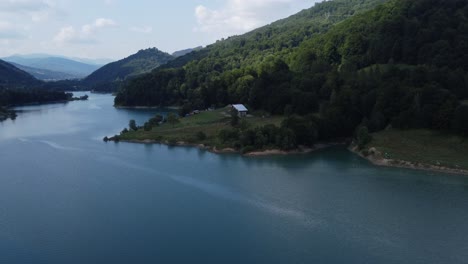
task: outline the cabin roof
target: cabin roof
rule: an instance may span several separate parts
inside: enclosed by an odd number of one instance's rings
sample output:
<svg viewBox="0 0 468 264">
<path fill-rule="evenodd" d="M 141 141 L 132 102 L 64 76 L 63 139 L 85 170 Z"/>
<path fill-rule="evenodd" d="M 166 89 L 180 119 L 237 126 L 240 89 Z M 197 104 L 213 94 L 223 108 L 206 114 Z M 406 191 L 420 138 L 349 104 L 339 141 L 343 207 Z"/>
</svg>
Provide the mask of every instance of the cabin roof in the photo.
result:
<svg viewBox="0 0 468 264">
<path fill-rule="evenodd" d="M 249 110 L 242 104 L 235 104 L 231 106 L 236 109 L 239 112 L 246 112 Z"/>
</svg>

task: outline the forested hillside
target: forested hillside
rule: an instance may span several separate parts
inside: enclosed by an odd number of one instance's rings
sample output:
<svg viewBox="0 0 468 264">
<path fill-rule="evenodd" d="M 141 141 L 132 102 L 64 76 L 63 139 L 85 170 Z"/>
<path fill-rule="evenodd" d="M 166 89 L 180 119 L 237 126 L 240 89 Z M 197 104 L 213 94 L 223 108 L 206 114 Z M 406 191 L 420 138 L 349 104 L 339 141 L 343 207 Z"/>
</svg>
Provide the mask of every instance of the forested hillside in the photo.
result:
<svg viewBox="0 0 468 264">
<path fill-rule="evenodd" d="M 302 11 L 297 14 L 290 17 L 273 23 L 240 36 L 235 36 L 231 37 L 226 40 L 222 40 L 201 50 L 176 59 L 161 67 L 166 68 L 175 68 L 184 66 L 189 62 L 194 62 L 196 65 L 187 65 L 191 67 L 197 67 L 201 72 L 212 71 L 224 72 L 235 69 L 254 66 L 259 64 L 264 61 L 265 57 L 272 54 L 284 58 L 288 56 L 293 48 L 297 47 L 304 41 L 322 33 L 326 32 L 334 25 L 356 14 L 370 9 L 388 0 L 336 0 L 331 2 L 325 2 L 317 4 L 313 7 Z"/>
<path fill-rule="evenodd" d="M 45 84 L 27 73 L 6 62 L 0 60 L 0 121 L 2 121 L 9 117 L 14 117 L 16 116 L 13 111 L 7 110 L 7 107 L 18 105 L 34 103 L 44 103 L 58 101 L 66 101 L 70 99 L 72 95 L 63 92 L 50 90 L 43 87 Z"/>
<path fill-rule="evenodd" d="M 15 89 L 6 89 L 0 87 L 0 108 L 5 107 L 20 105 L 35 103 L 45 103 L 63 101 L 67 101 L 72 98 L 72 94 L 58 91 L 54 91 L 35 88 Z"/>
<path fill-rule="evenodd" d="M 332 2 L 325 2 L 303 11 L 289 18 L 281 20 L 243 35 L 232 37 L 226 40 L 218 42 L 203 49 L 178 58 L 162 66 L 151 74 L 137 79 L 122 89 L 117 98 L 116 105 L 149 105 L 170 104 L 190 102 L 196 109 L 206 105 L 221 105 L 234 101 L 242 101 L 240 97 L 245 97 L 237 86 L 251 85 L 262 65 L 273 58 L 280 58 L 287 59 L 293 50 L 299 46 L 303 41 L 325 32 L 335 24 L 348 18 L 356 13 L 371 9 L 385 0 L 337 0 Z M 244 92 L 248 93 L 247 87 Z"/>
<path fill-rule="evenodd" d="M 264 110 L 274 114 L 298 114 L 309 124 L 311 135 L 323 139 L 352 135 L 360 125 L 374 132 L 391 125 L 402 128 L 417 127 L 455 131 L 467 134 L 466 127 L 468 107 L 463 102 L 468 98 L 468 66 L 467 62 L 468 46 L 468 2 L 464 0 L 393 0 L 389 1 L 357 0 L 337 0 L 324 2 L 287 19 L 282 20 L 244 35 L 221 41 L 202 50 L 180 57 L 148 75 L 133 80 L 120 91 L 115 101 L 116 105 L 158 105 L 181 104 L 186 110 L 203 108 L 213 105 L 221 106 L 230 103 L 245 103 L 252 109 Z"/>
<path fill-rule="evenodd" d="M 444 1 L 440 0 L 393 0 L 365 14 L 359 15 L 335 27 L 328 33 L 304 44 L 293 57 L 292 70 L 300 82 L 312 82 L 305 91 L 312 93 L 318 99 L 321 117 L 331 127 L 326 134 L 332 135 L 350 133 L 359 123 L 373 131 L 377 131 L 389 125 L 399 128 L 426 128 L 442 130 L 454 130 L 463 134 L 468 134 L 466 127 L 468 108 L 463 102 L 468 96 L 468 2 L 463 0 Z"/>
<path fill-rule="evenodd" d="M 20 88 L 32 85 L 39 85 L 40 81 L 37 80 L 32 76 L 24 71 L 19 69 L 11 64 L 0 60 L 0 87 L 15 88 Z"/>
<path fill-rule="evenodd" d="M 128 79 L 141 74 L 147 73 L 161 65 L 166 63 L 174 58 L 174 57 L 155 48 L 149 48 L 151 49 L 141 50 L 139 52 L 124 59 L 108 64 L 97 70 L 83 80 L 83 84 L 88 86 L 94 90 L 106 92 L 114 91 L 119 87 L 121 83 Z"/>
</svg>

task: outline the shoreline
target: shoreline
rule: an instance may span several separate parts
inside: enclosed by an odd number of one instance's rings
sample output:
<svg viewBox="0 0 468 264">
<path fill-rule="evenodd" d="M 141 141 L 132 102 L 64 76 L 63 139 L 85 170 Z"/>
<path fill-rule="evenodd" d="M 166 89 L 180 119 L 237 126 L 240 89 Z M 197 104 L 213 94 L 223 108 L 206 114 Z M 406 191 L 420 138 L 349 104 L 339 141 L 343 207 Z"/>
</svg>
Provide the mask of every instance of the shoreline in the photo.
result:
<svg viewBox="0 0 468 264">
<path fill-rule="evenodd" d="M 268 149 L 257 151 L 255 151 L 243 154 L 239 151 L 232 148 L 217 149 L 216 147 L 207 146 L 203 144 L 190 143 L 182 142 L 178 142 L 174 145 L 169 144 L 169 142 L 163 142 L 155 140 L 120 140 L 120 142 L 143 144 L 158 144 L 170 146 L 194 147 L 217 154 L 239 154 L 245 157 L 264 157 L 279 156 L 294 155 L 309 154 L 314 152 L 320 150 L 336 146 L 343 146 L 348 145 L 346 142 L 319 143 L 312 147 L 307 148 L 305 147 L 300 147 L 296 149 L 288 151 L 277 149 Z M 365 155 L 354 146 L 349 145 L 348 149 L 351 152 L 369 161 L 374 165 L 382 167 L 404 168 L 405 169 L 419 170 L 468 176 L 468 170 L 452 168 L 434 165 L 415 163 L 401 160 L 387 159 L 380 157 L 378 151 L 374 149 L 368 150 L 373 154 Z"/>
<path fill-rule="evenodd" d="M 166 109 L 173 110 L 177 110 L 180 108 L 173 106 L 166 107 L 154 106 L 120 106 L 114 105 L 114 108 L 119 109 L 153 109 Z"/>
<path fill-rule="evenodd" d="M 268 149 L 249 152 L 244 154 L 240 151 L 232 148 L 226 148 L 220 149 L 202 144 L 193 143 L 189 143 L 181 141 L 171 144 L 168 141 L 148 140 L 119 140 L 119 142 L 142 144 L 157 144 L 169 146 L 191 147 L 195 147 L 199 149 L 208 151 L 217 154 L 238 154 L 245 157 L 266 157 L 279 156 L 296 155 L 309 154 L 314 152 L 320 150 L 336 146 L 348 146 L 347 149 L 351 152 L 370 162 L 375 166 L 399 168 L 425 171 L 468 176 L 468 170 L 446 167 L 442 166 L 410 162 L 402 160 L 388 159 L 383 158 L 380 153 L 374 148 L 369 149 L 369 155 L 365 155 L 362 151 L 357 150 L 357 147 L 345 141 L 326 143 L 318 143 L 312 147 L 304 147 L 302 146 L 296 149 L 287 151 L 278 149 Z"/>
<path fill-rule="evenodd" d="M 45 105 L 52 104 L 65 104 L 70 102 L 73 100 L 57 100 L 59 101 L 41 102 L 37 102 L 27 103 L 15 105 L 8 106 L 9 109 L 18 107 L 33 106 Z"/>
<path fill-rule="evenodd" d="M 420 163 L 416 163 L 408 161 L 392 159 L 387 159 L 382 157 L 381 153 L 374 148 L 368 149 L 369 155 L 364 155 L 363 151 L 359 151 L 356 146 L 350 145 L 348 148 L 348 150 L 357 155 L 369 161 L 374 165 L 384 167 L 402 168 L 404 169 L 419 170 L 431 172 L 445 173 L 457 175 L 461 175 L 468 176 L 468 170 L 447 167 Z"/>
<path fill-rule="evenodd" d="M 336 146 L 343 146 L 348 145 L 344 142 L 319 143 L 311 147 L 304 147 L 302 146 L 296 149 L 286 151 L 279 149 L 268 149 L 255 151 L 242 154 L 241 151 L 231 148 L 227 148 L 219 149 L 215 147 L 204 145 L 205 144 L 189 143 L 180 141 L 174 144 L 170 144 L 166 141 L 162 141 L 152 140 L 146 139 L 148 140 L 119 140 L 118 142 L 132 143 L 141 144 L 157 144 L 169 146 L 190 147 L 195 147 L 199 149 L 208 151 L 212 153 L 219 154 L 238 154 L 245 157 L 257 157 L 280 156 L 308 154 L 316 151 Z"/>
<path fill-rule="evenodd" d="M 346 143 L 335 142 L 333 143 L 318 143 L 316 144 L 312 147 L 300 147 L 296 149 L 287 151 L 282 150 L 278 149 L 268 149 L 259 151 L 255 151 L 243 154 L 243 156 L 252 157 L 273 156 L 289 155 L 308 154 L 312 153 L 316 151 L 336 146 L 344 146 L 347 144 Z"/>
<path fill-rule="evenodd" d="M 71 99 L 67 100 L 60 100 L 44 102 L 35 102 L 20 104 L 6 106 L 8 110 L 9 109 L 15 108 L 19 107 L 34 106 L 46 105 L 53 104 L 66 104 L 71 102 L 80 101 L 86 101 L 89 99 L 83 99 L 79 97 L 72 97 Z"/>
</svg>

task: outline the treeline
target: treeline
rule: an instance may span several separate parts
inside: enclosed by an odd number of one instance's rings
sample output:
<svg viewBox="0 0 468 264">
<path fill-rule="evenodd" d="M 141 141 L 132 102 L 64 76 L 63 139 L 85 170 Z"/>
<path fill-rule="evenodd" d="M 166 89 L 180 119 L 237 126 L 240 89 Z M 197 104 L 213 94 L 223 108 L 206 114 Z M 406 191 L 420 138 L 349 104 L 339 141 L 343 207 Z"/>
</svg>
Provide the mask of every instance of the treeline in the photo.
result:
<svg viewBox="0 0 468 264">
<path fill-rule="evenodd" d="M 63 101 L 68 101 L 72 99 L 73 94 L 58 91 L 54 91 L 39 89 L 8 89 L 0 87 L 0 107 L 8 107 L 12 106 L 29 104 L 42 103 L 56 102 Z"/>
<path fill-rule="evenodd" d="M 294 115 L 288 117 L 278 126 L 271 124 L 263 126 L 251 126 L 244 120 L 239 121 L 239 123 L 234 124 L 233 128 L 221 130 L 218 136 L 219 143 L 224 146 L 228 146 L 246 153 L 256 150 L 265 149 L 274 149 L 291 150 L 296 149 L 300 146 L 312 147 L 319 138 L 320 128 L 321 123 L 319 119 L 312 115 L 302 117 Z"/>
<path fill-rule="evenodd" d="M 245 103 L 252 109 L 260 109 L 275 114 L 313 115 L 315 119 L 308 122 L 318 127 L 317 139 L 327 139 L 353 135 L 358 127 L 364 127 L 370 131 L 378 131 L 390 125 L 400 128 L 425 128 L 454 131 L 468 136 L 467 119 L 467 106 L 464 102 L 468 97 L 468 2 L 464 0 L 392 0 L 364 13 L 355 15 L 357 6 L 363 9 L 374 7 L 383 1 L 362 0 L 358 1 L 331 1 L 322 3 L 311 9 L 262 29 L 215 44 L 202 51 L 192 53 L 170 63 L 179 67 L 157 70 L 150 74 L 132 81 L 121 89 L 115 101 L 116 105 L 183 105 L 185 109 L 201 109 L 211 106 L 223 106 L 230 103 Z M 298 29 L 290 25 L 298 21 Z M 312 20 L 311 25 L 301 22 Z M 184 65 L 176 65 L 184 59 Z"/>
</svg>

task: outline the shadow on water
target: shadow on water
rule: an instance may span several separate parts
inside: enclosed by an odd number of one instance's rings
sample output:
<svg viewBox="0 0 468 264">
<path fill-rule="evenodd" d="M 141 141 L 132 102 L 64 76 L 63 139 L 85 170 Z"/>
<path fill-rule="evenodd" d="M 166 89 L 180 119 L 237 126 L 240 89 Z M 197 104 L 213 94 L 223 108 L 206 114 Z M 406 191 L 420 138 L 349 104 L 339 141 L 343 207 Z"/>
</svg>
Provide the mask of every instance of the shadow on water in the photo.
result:
<svg viewBox="0 0 468 264">
<path fill-rule="evenodd" d="M 345 170 L 353 167 L 352 161 L 357 161 L 359 159 L 350 154 L 348 150 L 344 147 L 330 147 L 330 148 L 318 150 L 311 153 L 305 154 L 278 155 L 266 156 L 255 156 L 257 157 L 244 156 L 237 154 L 220 154 L 219 158 L 221 162 L 229 163 L 234 161 L 241 162 L 247 167 L 266 166 L 271 166 L 280 167 L 284 169 L 300 169 L 309 168 L 317 164 L 326 165 L 333 162 L 333 167 L 339 166 L 336 168 L 340 170 Z"/>
</svg>

